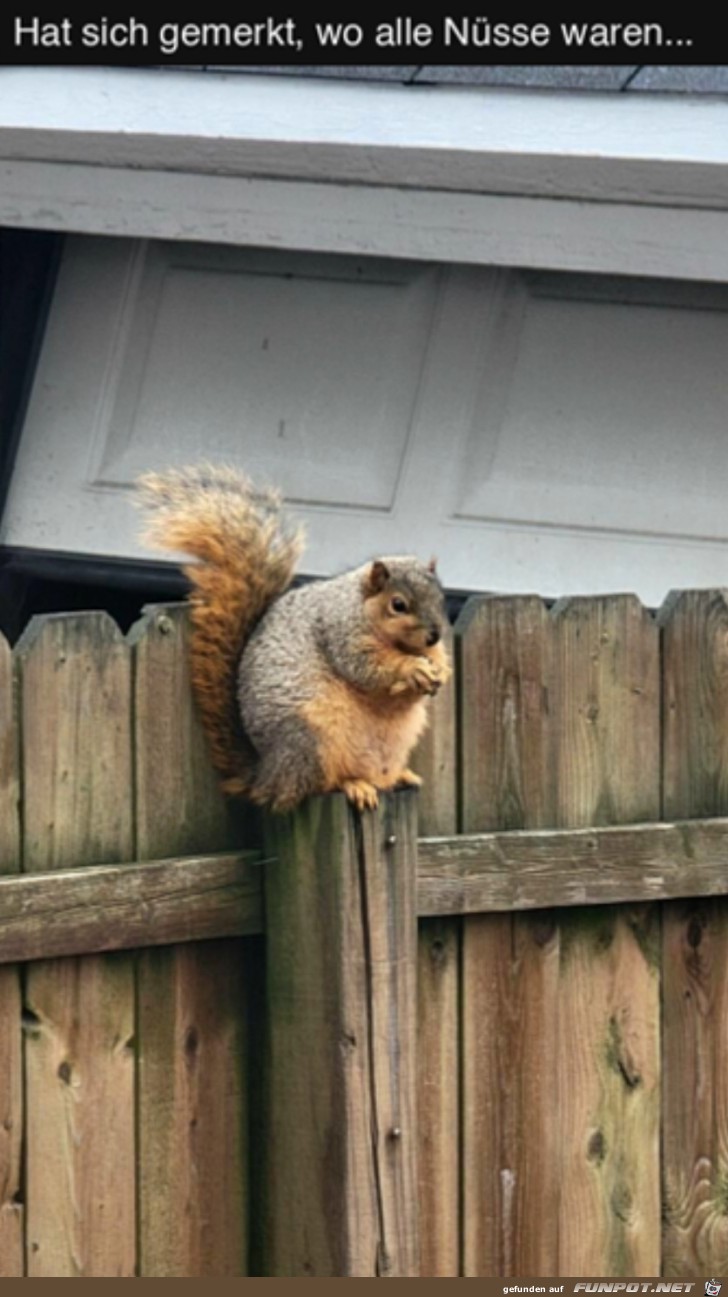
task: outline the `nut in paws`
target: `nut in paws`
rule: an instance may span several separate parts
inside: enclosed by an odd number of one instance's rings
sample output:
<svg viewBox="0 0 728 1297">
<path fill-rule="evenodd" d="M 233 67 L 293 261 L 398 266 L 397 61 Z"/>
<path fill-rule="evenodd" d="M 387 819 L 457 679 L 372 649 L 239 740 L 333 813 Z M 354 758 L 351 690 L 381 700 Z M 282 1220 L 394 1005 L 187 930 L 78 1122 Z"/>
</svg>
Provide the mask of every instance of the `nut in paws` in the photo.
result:
<svg viewBox="0 0 728 1297">
<path fill-rule="evenodd" d="M 421 693 L 433 695 L 439 690 L 446 677 L 445 673 L 440 665 L 424 658 L 419 660 L 416 667 L 413 671 L 411 677 L 414 687 Z"/>
</svg>

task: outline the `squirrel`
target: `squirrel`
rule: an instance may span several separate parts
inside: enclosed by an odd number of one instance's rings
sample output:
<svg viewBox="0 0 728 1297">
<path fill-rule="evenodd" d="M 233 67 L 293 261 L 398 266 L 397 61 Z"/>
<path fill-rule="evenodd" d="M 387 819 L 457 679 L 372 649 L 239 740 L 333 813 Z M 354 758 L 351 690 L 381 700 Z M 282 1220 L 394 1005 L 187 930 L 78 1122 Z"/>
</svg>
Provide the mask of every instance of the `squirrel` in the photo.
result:
<svg viewBox="0 0 728 1297">
<path fill-rule="evenodd" d="M 278 490 L 257 490 L 241 471 L 204 465 L 145 475 L 138 482 L 140 504 L 152 512 L 145 540 L 154 547 L 191 554 L 197 562 L 183 569 L 191 584 L 191 679 L 203 725 L 224 791 L 283 813 L 310 795 L 341 790 L 359 810 L 376 807 L 379 791 L 422 782 L 406 763 L 427 721 L 427 701 L 452 673 L 442 640 L 447 621 L 443 591 L 434 566 L 410 557 L 377 558 L 343 574 L 289 589 L 303 546 L 303 533 L 286 518 Z"/>
</svg>

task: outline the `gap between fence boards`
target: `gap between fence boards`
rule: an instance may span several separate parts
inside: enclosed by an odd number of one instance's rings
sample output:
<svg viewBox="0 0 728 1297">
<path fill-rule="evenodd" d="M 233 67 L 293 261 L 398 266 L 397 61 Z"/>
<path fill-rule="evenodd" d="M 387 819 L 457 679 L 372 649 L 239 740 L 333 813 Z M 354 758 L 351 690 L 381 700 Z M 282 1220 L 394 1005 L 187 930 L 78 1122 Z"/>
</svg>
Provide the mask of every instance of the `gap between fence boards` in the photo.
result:
<svg viewBox="0 0 728 1297">
<path fill-rule="evenodd" d="M 418 840 L 417 908 L 419 917 L 661 900 L 728 894 L 728 818 L 567 830 L 511 831 Z M 259 852 L 237 852 L 131 864 L 103 865 L 46 873 L 0 877 L 0 963 L 259 933 L 264 929 L 260 874 L 266 863 Z"/>
</svg>

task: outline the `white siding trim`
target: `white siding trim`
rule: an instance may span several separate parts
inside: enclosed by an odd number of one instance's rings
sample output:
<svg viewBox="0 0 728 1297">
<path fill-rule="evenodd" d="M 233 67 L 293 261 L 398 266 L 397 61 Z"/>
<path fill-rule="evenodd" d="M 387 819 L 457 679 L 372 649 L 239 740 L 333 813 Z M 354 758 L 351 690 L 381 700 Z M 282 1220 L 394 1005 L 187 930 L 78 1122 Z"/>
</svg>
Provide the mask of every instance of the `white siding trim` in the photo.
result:
<svg viewBox="0 0 728 1297">
<path fill-rule="evenodd" d="M 483 192 L 522 193 L 652 202 L 692 201 L 713 206 L 728 206 L 728 103 L 723 99 L 540 91 L 515 91 L 439 86 L 401 86 L 176 70 L 79 68 L 6 68 L 0 68 L 0 157 L 245 176 L 269 176 Z"/>
<path fill-rule="evenodd" d="M 124 171 L 109 168 L 35 163 L 0 163 L 0 224 L 68 232 L 213 242 L 283 249 L 373 255 L 455 263 L 585 271 L 728 282 L 728 212 L 441 193 L 381 188 Z"/>
<path fill-rule="evenodd" d="M 0 68 L 0 222 L 33 228 L 134 237 L 156 237 L 445 261 L 719 280 L 728 280 L 728 103 L 723 100 L 381 85 L 168 70 L 65 68 Z"/>
</svg>

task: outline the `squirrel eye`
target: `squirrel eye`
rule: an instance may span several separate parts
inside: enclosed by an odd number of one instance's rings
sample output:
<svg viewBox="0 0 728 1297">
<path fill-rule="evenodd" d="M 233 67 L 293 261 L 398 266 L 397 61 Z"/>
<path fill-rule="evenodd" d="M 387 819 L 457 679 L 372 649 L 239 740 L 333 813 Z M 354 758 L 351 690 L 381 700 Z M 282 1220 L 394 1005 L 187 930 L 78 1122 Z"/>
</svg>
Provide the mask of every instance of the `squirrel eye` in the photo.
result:
<svg viewBox="0 0 728 1297">
<path fill-rule="evenodd" d="M 407 613 L 407 603 L 401 596 L 394 596 L 391 601 L 391 608 L 394 613 Z"/>
</svg>

